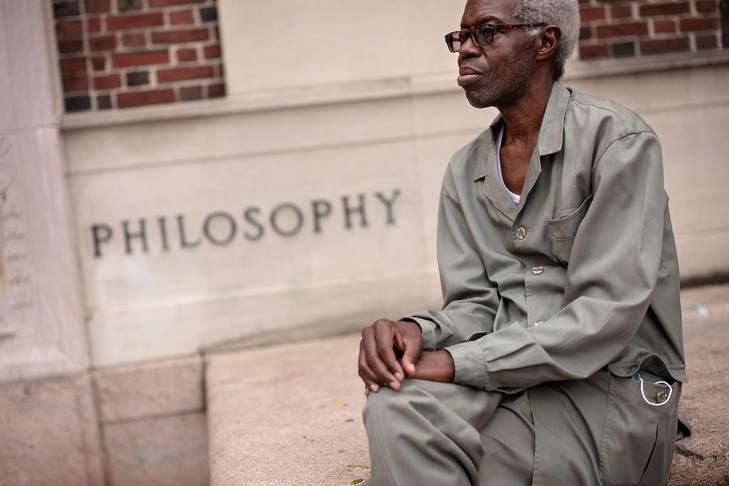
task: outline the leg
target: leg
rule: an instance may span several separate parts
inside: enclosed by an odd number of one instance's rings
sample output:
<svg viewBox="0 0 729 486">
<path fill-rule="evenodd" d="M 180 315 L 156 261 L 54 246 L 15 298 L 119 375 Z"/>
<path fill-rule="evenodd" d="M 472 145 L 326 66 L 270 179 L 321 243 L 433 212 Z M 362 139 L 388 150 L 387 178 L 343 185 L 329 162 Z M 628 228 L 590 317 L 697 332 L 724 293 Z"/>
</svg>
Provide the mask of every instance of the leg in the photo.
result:
<svg viewBox="0 0 729 486">
<path fill-rule="evenodd" d="M 481 431 L 481 438 L 484 449 L 484 453 L 479 470 L 480 485 L 491 485 L 528 486 L 532 484 L 532 479 L 534 466 L 535 432 L 530 401 L 528 392 L 522 392 L 515 395 L 508 396 L 499 406 L 494 413 L 492 418 Z"/>
<path fill-rule="evenodd" d="M 386 387 L 369 397 L 363 413 L 369 441 L 373 475 L 368 483 L 374 485 L 395 485 L 399 486 L 433 484 L 463 485 L 478 484 L 478 468 L 484 452 L 479 431 L 488 421 L 504 395 L 460 385 L 440 383 L 420 380 L 405 380 L 402 388 L 398 393 Z"/>
</svg>

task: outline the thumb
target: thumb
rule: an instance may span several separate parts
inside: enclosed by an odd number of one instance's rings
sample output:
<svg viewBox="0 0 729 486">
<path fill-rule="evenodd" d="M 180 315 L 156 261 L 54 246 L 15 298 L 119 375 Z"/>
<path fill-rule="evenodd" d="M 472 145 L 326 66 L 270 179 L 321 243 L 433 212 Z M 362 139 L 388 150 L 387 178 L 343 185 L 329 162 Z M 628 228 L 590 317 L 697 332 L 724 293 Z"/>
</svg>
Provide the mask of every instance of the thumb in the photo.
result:
<svg viewBox="0 0 729 486">
<path fill-rule="evenodd" d="M 411 377 L 415 375 L 415 365 L 418 360 L 422 350 L 422 347 L 417 345 L 415 342 L 405 339 L 398 333 L 398 347 L 402 352 L 401 364 L 406 375 Z"/>
</svg>

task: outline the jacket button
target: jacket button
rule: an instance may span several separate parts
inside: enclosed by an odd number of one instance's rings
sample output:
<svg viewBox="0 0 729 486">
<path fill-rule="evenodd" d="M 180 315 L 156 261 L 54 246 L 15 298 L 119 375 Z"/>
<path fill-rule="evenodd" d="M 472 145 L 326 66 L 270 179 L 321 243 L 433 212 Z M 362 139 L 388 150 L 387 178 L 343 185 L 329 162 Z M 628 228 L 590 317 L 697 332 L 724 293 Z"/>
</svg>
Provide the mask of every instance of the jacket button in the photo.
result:
<svg viewBox="0 0 729 486">
<path fill-rule="evenodd" d="M 526 237 L 527 233 L 527 230 L 523 227 L 518 227 L 515 233 L 516 238 L 520 240 L 522 240 Z"/>
<path fill-rule="evenodd" d="M 664 391 L 660 391 L 662 392 L 658 392 L 656 396 L 656 402 L 659 403 L 663 403 L 667 400 L 668 396 L 668 394 Z"/>
<path fill-rule="evenodd" d="M 539 326 L 543 325 L 543 321 L 536 321 L 534 324 L 535 327 L 539 327 Z"/>
<path fill-rule="evenodd" d="M 540 266 L 536 266 L 531 269 L 531 273 L 534 275 L 540 275 L 544 272 L 544 268 Z"/>
</svg>

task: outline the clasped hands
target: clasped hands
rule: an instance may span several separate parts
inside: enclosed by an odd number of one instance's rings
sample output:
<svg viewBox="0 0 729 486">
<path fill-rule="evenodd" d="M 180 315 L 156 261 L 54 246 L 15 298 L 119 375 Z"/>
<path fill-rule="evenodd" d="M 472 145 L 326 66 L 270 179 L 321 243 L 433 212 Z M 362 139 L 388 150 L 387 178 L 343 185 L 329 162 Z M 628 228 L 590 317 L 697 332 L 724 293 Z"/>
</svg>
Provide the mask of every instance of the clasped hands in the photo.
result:
<svg viewBox="0 0 729 486">
<path fill-rule="evenodd" d="M 365 385 L 365 395 L 378 392 L 383 385 L 397 391 L 401 388 L 402 381 L 407 378 L 419 379 L 442 382 L 452 382 L 455 374 L 455 367 L 452 357 L 448 351 L 423 351 L 423 341 L 421 329 L 417 323 L 410 321 L 400 321 L 394 322 L 388 319 L 379 319 L 372 325 L 363 330 L 358 362 L 359 374 Z"/>
</svg>

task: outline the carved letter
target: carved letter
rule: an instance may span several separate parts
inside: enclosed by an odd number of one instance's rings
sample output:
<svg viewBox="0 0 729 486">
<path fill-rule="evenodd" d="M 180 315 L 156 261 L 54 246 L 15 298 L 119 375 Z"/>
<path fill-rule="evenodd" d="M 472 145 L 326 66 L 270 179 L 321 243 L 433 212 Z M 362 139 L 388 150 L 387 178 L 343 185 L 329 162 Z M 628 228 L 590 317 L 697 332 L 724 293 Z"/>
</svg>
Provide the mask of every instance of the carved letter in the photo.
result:
<svg viewBox="0 0 729 486">
<path fill-rule="evenodd" d="M 140 230 L 136 233 L 129 233 L 128 221 L 123 221 L 122 223 L 125 239 L 125 247 L 127 255 L 132 253 L 131 244 L 131 240 L 134 238 L 141 238 L 143 251 L 145 253 L 147 253 L 148 249 L 145 226 L 146 220 L 142 218 L 139 221 Z"/>
<path fill-rule="evenodd" d="M 165 216 L 158 217 L 158 221 L 160 229 L 161 242 L 162 246 L 162 250 L 166 252 L 169 251 L 169 246 L 167 237 L 166 220 Z"/>
<path fill-rule="evenodd" d="M 342 201 L 344 206 L 345 218 L 345 227 L 349 230 L 352 226 L 350 217 L 351 213 L 357 212 L 360 213 L 361 219 L 361 227 L 367 227 L 368 225 L 366 218 L 365 209 L 365 195 L 361 193 L 358 197 L 359 201 L 359 206 L 352 208 L 349 207 L 348 196 L 343 196 Z"/>
<path fill-rule="evenodd" d="M 201 243 L 201 240 L 199 239 L 193 242 L 187 242 L 186 238 L 184 226 L 184 215 L 178 215 L 177 217 L 178 227 L 180 239 L 180 244 L 182 248 L 193 248 L 197 246 Z"/>
<path fill-rule="evenodd" d="M 391 225 L 395 223 L 395 220 L 392 211 L 392 205 L 400 194 L 400 189 L 395 189 L 391 198 L 387 199 L 383 194 L 379 192 L 375 193 L 375 195 L 386 207 L 387 213 L 387 217 L 386 224 Z"/>
<path fill-rule="evenodd" d="M 102 255 L 101 248 L 101 243 L 107 243 L 111 238 L 113 233 L 111 227 L 105 224 L 96 224 L 91 227 L 93 237 L 94 245 L 94 256 L 99 259 Z"/>
<path fill-rule="evenodd" d="M 262 238 L 264 233 L 264 226 L 259 222 L 253 218 L 252 213 L 260 213 L 261 211 L 259 207 L 248 207 L 244 212 L 244 219 L 249 223 L 257 228 L 258 232 L 254 234 L 250 234 L 247 232 L 243 233 L 245 238 L 251 241 L 256 241 Z"/>
<path fill-rule="evenodd" d="M 232 216 L 226 212 L 218 211 L 207 216 L 203 224 L 203 233 L 210 242 L 216 245 L 224 245 L 230 242 L 235 237 L 237 230 L 237 226 Z M 229 233 L 225 238 L 217 239 L 210 232 L 210 223 L 216 218 L 222 218 L 228 221 L 229 225 Z"/>
<path fill-rule="evenodd" d="M 303 215 L 299 208 L 292 203 L 282 203 L 273 210 L 270 217 L 270 221 L 273 228 L 277 233 L 283 236 L 293 236 L 299 232 L 303 224 Z M 293 211 L 296 219 L 296 222 L 292 228 L 288 230 L 284 230 L 280 228 L 277 222 L 277 218 L 281 211 L 288 208 Z"/>
<path fill-rule="evenodd" d="M 332 208 L 331 204 L 326 200 L 316 200 L 312 201 L 312 205 L 314 220 L 314 232 L 317 233 L 321 232 L 320 220 L 329 216 L 331 212 Z M 321 206 L 324 209 L 320 209 Z"/>
</svg>

